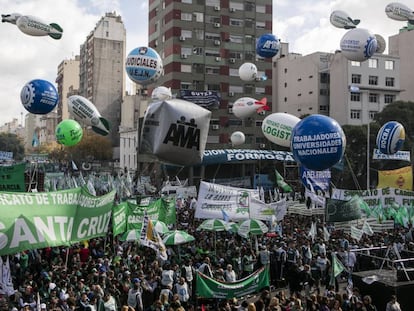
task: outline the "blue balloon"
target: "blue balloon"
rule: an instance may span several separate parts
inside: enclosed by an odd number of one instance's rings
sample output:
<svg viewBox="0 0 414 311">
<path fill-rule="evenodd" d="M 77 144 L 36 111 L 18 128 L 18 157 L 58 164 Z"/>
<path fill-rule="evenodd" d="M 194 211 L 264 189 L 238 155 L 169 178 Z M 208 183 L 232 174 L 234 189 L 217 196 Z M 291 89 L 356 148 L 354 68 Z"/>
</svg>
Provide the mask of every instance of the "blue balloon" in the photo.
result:
<svg viewBox="0 0 414 311">
<path fill-rule="evenodd" d="M 25 109 L 29 112 L 35 114 L 46 114 L 52 111 L 56 106 L 58 104 L 59 98 L 57 91 L 54 85 L 48 81 L 39 79 L 35 79 L 25 84 L 21 91 L 20 95 L 21 101 Z"/>
<path fill-rule="evenodd" d="M 261 36 L 259 38 L 256 43 L 256 53 L 260 56 L 266 58 L 271 58 L 275 56 L 278 52 L 280 48 L 280 42 L 278 38 L 274 35 L 269 33 Z"/>
<path fill-rule="evenodd" d="M 146 85 L 154 82 L 160 78 L 164 74 L 162 60 L 159 54 L 153 49 L 149 47 L 138 47 L 133 50 L 129 53 L 127 57 L 125 66 L 128 77 L 134 82 L 142 85 Z"/>
<path fill-rule="evenodd" d="M 294 159 L 308 169 L 318 171 L 328 169 L 340 161 L 344 153 L 346 145 L 346 141 L 344 133 L 337 121 L 324 115 L 315 114 L 307 117 L 302 120 L 293 128 L 292 135 L 291 147 Z"/>
<path fill-rule="evenodd" d="M 388 154 L 393 154 L 400 150 L 404 144 L 405 138 L 405 130 L 402 124 L 396 121 L 389 121 L 382 126 L 377 135 L 376 142 L 378 148 L 381 153 Z"/>
</svg>

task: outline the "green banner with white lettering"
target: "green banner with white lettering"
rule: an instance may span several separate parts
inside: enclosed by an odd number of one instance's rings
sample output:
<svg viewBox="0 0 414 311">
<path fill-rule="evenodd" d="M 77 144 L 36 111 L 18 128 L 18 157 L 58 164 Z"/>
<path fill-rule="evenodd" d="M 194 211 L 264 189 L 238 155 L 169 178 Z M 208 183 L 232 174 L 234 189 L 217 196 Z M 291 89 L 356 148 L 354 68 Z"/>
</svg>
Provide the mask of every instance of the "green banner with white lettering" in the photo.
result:
<svg viewBox="0 0 414 311">
<path fill-rule="evenodd" d="M 262 267 L 254 273 L 243 279 L 231 283 L 219 281 L 209 277 L 201 272 L 197 272 L 196 279 L 196 292 L 198 298 L 207 298 L 226 299 L 243 297 L 249 294 L 256 293 L 269 286 L 269 269 Z"/>
<path fill-rule="evenodd" d="M 0 243 L 0 255 L 14 254 L 26 250 L 48 247 L 70 245 L 77 242 L 107 235 L 108 227 L 111 217 L 115 191 L 99 197 L 91 196 L 84 187 L 60 191 L 36 193 L 22 193 L 0 192 Z"/>
<path fill-rule="evenodd" d="M 25 178 L 24 176 L 26 164 L 24 163 L 17 164 L 8 166 L 0 166 L 0 191 L 24 192 L 26 191 L 25 186 Z"/>
</svg>

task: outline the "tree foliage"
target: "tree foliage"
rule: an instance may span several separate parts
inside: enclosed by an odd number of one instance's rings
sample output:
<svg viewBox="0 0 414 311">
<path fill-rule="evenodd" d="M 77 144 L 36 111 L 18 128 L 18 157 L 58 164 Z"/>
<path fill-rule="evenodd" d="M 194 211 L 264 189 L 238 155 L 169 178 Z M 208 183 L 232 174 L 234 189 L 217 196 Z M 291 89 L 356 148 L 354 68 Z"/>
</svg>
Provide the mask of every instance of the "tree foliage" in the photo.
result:
<svg viewBox="0 0 414 311">
<path fill-rule="evenodd" d="M 15 134 L 9 133 L 0 133 L 0 150 L 3 151 L 9 152 L 13 152 L 13 156 L 14 160 L 21 160 L 24 158 L 25 152 L 23 143 L 19 137 Z"/>
</svg>

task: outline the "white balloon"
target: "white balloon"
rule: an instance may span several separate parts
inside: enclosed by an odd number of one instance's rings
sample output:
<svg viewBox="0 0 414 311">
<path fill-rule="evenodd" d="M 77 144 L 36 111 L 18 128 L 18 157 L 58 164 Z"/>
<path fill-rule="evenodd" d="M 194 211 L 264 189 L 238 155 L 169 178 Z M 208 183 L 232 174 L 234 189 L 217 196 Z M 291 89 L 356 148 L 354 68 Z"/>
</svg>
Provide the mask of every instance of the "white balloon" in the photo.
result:
<svg viewBox="0 0 414 311">
<path fill-rule="evenodd" d="M 349 60 L 354 61 L 364 61 L 370 58 L 377 50 L 377 40 L 374 34 L 366 29 L 359 28 L 355 28 L 350 30 L 345 33 L 340 42 L 341 51 L 344 56 Z"/>
<path fill-rule="evenodd" d="M 247 97 L 243 97 L 238 99 L 234 102 L 232 109 L 233 113 L 237 118 L 243 119 L 247 118 L 251 116 L 256 112 L 268 111 L 270 108 L 267 104 L 267 99 L 263 98 L 259 101 L 253 98 Z"/>
<path fill-rule="evenodd" d="M 239 75 L 241 80 L 246 81 L 252 81 L 256 79 L 257 77 L 258 70 L 255 64 L 251 63 L 243 63 L 239 68 Z"/>
<path fill-rule="evenodd" d="M 230 138 L 232 145 L 233 146 L 237 146 L 241 145 L 245 143 L 245 137 L 244 133 L 240 131 L 235 131 L 237 132 L 233 132 Z"/>
<path fill-rule="evenodd" d="M 172 97 L 171 88 L 169 88 L 162 86 L 158 86 L 160 87 L 157 87 L 152 91 L 151 96 L 152 100 L 167 100 L 172 99 Z"/>
<path fill-rule="evenodd" d="M 336 10 L 331 13 L 330 17 L 330 21 L 332 25 L 338 28 L 349 29 L 355 28 L 359 23 L 361 21 L 357 19 L 353 20 L 346 12 L 340 10 Z"/>
<path fill-rule="evenodd" d="M 262 125 L 262 131 L 265 137 L 270 141 L 278 145 L 286 147 L 290 147 L 291 143 L 292 135 L 292 130 L 301 119 L 293 115 L 286 113 L 273 113 L 268 116 L 263 120 Z"/>
</svg>

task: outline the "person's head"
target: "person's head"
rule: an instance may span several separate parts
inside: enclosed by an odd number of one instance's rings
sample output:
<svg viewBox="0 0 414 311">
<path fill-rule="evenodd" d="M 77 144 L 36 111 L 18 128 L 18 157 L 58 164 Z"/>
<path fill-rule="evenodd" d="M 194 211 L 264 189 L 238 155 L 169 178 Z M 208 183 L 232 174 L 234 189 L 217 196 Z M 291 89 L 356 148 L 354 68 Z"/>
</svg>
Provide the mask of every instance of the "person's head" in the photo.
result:
<svg viewBox="0 0 414 311">
<path fill-rule="evenodd" d="M 228 263 L 227 268 L 228 271 L 232 271 L 232 266 L 233 265 L 229 264 Z"/>
<path fill-rule="evenodd" d="M 256 311 L 256 307 L 254 303 L 249 303 L 247 309 L 249 311 Z"/>
<path fill-rule="evenodd" d="M 391 299 L 389 299 L 393 302 L 396 302 L 397 300 L 397 299 L 396 295 L 391 295 Z"/>
<path fill-rule="evenodd" d="M 371 296 L 367 295 L 366 294 L 363 298 L 363 301 L 364 305 L 368 305 L 372 304 L 372 300 Z"/>
</svg>

